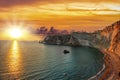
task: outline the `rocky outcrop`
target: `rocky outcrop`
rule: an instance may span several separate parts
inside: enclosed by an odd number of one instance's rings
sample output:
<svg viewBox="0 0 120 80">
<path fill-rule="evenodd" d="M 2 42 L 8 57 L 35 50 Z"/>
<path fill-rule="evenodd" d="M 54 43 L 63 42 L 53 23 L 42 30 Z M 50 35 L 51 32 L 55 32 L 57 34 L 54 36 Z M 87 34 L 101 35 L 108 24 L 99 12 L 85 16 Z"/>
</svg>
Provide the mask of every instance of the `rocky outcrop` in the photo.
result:
<svg viewBox="0 0 120 80">
<path fill-rule="evenodd" d="M 116 22 L 114 25 L 113 32 L 111 37 L 111 41 L 109 49 L 110 51 L 115 53 L 119 55 L 120 57 L 120 50 L 119 52 L 120 48 L 120 21 Z"/>
<path fill-rule="evenodd" d="M 56 35 L 52 36 L 54 35 L 50 36 L 47 36 L 44 40 L 43 42 L 47 44 L 52 44 L 65 45 L 78 46 L 82 46 L 80 45 L 84 46 L 87 46 L 101 48 L 107 48 L 108 45 L 109 47 L 109 42 L 107 38 L 104 36 L 102 35 L 101 37 L 100 33 L 91 33 L 81 32 L 83 33 L 74 32 L 74 33 L 67 35 Z"/>
<path fill-rule="evenodd" d="M 119 52 L 120 48 L 120 21 L 118 21 L 112 24 L 113 25 L 108 26 L 102 30 L 98 31 L 100 34 L 101 35 L 105 37 L 106 37 L 109 42 L 107 43 L 109 43 L 108 50 L 117 54 L 120 55 L 120 50 Z"/>
<path fill-rule="evenodd" d="M 61 45 L 70 45 L 75 46 L 79 45 L 78 39 L 74 38 L 73 36 L 69 34 L 70 35 L 59 35 L 47 36 L 44 40 L 43 42 L 47 44 Z"/>
<path fill-rule="evenodd" d="M 102 30 L 99 30 L 92 33 L 81 32 L 81 33 L 76 32 L 66 35 L 57 35 L 47 36 L 44 40 L 43 42 L 47 44 L 51 44 L 64 45 L 79 46 L 87 46 L 94 47 L 102 49 L 109 49 L 109 50 L 114 52 L 118 54 L 119 54 L 120 46 L 120 21 L 118 21 L 113 24 L 108 26 Z"/>
</svg>

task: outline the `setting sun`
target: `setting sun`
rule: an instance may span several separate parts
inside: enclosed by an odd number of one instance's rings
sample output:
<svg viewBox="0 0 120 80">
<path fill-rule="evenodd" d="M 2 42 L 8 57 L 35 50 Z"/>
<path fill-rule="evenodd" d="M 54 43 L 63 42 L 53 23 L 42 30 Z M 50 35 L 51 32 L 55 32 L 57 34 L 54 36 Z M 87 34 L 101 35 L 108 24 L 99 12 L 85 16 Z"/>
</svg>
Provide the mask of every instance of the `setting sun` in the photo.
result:
<svg viewBox="0 0 120 80">
<path fill-rule="evenodd" d="M 22 35 L 22 30 L 18 28 L 12 28 L 14 29 L 10 29 L 10 37 L 15 38 L 16 39 L 21 37 Z"/>
</svg>

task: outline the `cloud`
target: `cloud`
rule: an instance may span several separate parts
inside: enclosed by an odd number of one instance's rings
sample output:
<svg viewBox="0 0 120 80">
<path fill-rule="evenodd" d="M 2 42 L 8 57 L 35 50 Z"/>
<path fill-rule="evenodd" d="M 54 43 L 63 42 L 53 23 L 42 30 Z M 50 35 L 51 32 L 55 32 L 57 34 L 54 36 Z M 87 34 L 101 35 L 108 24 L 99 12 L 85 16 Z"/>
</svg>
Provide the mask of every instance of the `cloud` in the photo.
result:
<svg viewBox="0 0 120 80">
<path fill-rule="evenodd" d="M 114 21 L 118 20 L 120 15 L 120 0 L 83 0 L 0 0 L 0 20 L 4 20 L 2 21 L 0 21 L 0 24 L 5 24 L 6 21 L 8 21 L 8 22 L 15 17 L 17 18 L 15 19 L 19 19 L 27 24 L 40 25 L 56 26 L 60 26 L 59 28 L 61 28 L 61 26 L 74 26 L 74 25 L 79 26 L 101 26 L 109 24 L 113 22 Z M 27 20 L 29 21 L 26 21 Z"/>
<path fill-rule="evenodd" d="M 11 7 L 18 6 L 29 5 L 36 4 L 40 4 L 44 5 L 42 4 L 56 3 L 70 3 L 77 2 L 75 3 L 80 2 L 80 3 L 83 2 L 81 3 L 86 2 L 90 2 L 98 4 L 101 2 L 107 2 L 120 3 L 120 0 L 103 0 L 105 1 L 97 0 L 0 0 L 0 7 L 3 8 Z"/>
<path fill-rule="evenodd" d="M 38 2 L 40 0 L 0 0 L 0 7 L 4 8 L 8 7 L 17 6 L 24 5 L 28 5 Z"/>
</svg>

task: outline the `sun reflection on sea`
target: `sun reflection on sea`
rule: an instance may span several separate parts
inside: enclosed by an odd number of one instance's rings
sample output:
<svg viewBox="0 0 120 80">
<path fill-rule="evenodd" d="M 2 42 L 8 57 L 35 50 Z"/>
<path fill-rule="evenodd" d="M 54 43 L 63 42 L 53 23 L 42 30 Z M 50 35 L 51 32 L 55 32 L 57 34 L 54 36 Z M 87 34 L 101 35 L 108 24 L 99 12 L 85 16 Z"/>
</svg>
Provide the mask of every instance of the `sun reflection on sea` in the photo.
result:
<svg viewBox="0 0 120 80">
<path fill-rule="evenodd" d="M 10 78 L 11 77 L 14 79 L 18 78 L 19 75 L 18 74 L 22 72 L 21 65 L 21 59 L 20 52 L 18 44 L 19 43 L 15 40 L 16 41 L 13 41 L 11 48 L 9 51 L 9 53 L 8 57 L 10 57 L 8 59 L 9 63 L 8 61 L 9 69 L 9 73 L 11 74 Z"/>
</svg>

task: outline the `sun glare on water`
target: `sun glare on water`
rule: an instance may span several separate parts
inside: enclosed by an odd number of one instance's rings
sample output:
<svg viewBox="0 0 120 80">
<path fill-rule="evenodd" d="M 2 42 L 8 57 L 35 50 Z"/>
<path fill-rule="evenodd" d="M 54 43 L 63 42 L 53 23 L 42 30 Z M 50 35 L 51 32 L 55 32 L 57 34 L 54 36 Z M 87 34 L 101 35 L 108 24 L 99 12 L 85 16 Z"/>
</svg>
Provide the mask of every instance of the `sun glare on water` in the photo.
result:
<svg viewBox="0 0 120 80">
<path fill-rule="evenodd" d="M 17 39 L 21 37 L 23 33 L 21 29 L 17 28 L 13 28 L 9 30 L 9 34 L 11 38 Z"/>
</svg>

